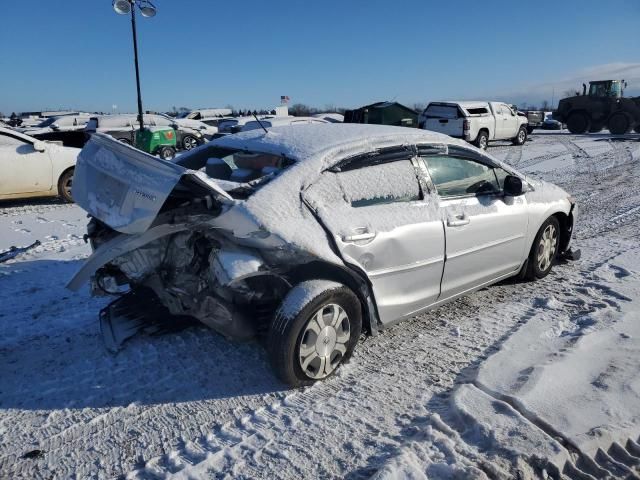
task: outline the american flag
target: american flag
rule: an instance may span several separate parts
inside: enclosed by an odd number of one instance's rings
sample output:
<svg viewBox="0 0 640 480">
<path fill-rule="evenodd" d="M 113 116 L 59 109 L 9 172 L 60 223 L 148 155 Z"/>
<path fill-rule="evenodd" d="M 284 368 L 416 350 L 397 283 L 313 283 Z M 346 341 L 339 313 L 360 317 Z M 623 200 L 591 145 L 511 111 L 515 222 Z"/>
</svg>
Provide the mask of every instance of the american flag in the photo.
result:
<svg viewBox="0 0 640 480">
<path fill-rule="evenodd" d="M 290 100 L 290 97 L 288 96 L 282 95 L 281 98 L 281 104 L 288 104 Z"/>
</svg>

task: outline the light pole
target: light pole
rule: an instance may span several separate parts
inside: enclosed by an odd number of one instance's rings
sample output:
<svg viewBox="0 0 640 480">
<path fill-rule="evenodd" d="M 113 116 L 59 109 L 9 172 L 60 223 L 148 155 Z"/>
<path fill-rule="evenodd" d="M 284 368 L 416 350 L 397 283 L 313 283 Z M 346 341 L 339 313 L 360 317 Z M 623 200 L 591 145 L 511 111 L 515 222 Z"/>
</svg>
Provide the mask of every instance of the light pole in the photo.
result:
<svg viewBox="0 0 640 480">
<path fill-rule="evenodd" d="M 156 7 L 148 0 L 113 0 L 112 5 L 115 12 L 122 15 L 131 14 L 131 19 L 133 40 L 134 56 L 136 79 L 137 92 L 138 118 L 141 133 L 144 129 L 143 114 L 141 94 L 138 57 L 137 38 L 135 15 L 136 5 L 140 10 L 143 17 L 154 17 L 156 14 Z"/>
</svg>

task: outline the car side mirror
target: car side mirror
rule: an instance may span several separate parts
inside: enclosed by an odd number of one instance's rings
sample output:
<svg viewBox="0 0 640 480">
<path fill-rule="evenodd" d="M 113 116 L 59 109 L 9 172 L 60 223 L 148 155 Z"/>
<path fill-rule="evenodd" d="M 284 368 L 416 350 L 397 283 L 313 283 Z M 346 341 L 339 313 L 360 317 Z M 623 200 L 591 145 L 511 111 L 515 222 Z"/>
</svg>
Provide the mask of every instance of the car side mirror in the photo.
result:
<svg viewBox="0 0 640 480">
<path fill-rule="evenodd" d="M 33 143 L 33 147 L 35 151 L 39 152 L 43 152 L 46 150 L 46 146 L 45 142 L 41 141 L 37 141 Z"/>
<path fill-rule="evenodd" d="M 519 177 L 512 175 L 507 175 L 504 180 L 504 185 L 503 189 L 506 196 L 520 196 L 523 192 L 523 188 L 522 181 Z"/>
</svg>

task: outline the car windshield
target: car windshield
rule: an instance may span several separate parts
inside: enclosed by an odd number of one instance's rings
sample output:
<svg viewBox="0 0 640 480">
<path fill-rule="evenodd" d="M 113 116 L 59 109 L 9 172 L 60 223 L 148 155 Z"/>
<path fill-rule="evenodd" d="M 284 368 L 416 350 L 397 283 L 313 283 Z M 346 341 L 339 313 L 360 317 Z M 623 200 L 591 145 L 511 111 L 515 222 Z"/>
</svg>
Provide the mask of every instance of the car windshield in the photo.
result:
<svg viewBox="0 0 640 480">
<path fill-rule="evenodd" d="M 53 124 L 57 119 L 57 117 L 50 117 L 38 124 L 37 127 L 42 128 L 47 127 Z"/>
<path fill-rule="evenodd" d="M 218 180 L 219 185 L 228 192 L 234 192 L 242 196 L 249 196 L 257 187 L 266 183 L 292 164 L 292 160 L 282 155 L 244 150 L 217 148 L 213 147 L 196 151 L 176 161 L 178 165 L 203 172 L 212 179 Z"/>
</svg>

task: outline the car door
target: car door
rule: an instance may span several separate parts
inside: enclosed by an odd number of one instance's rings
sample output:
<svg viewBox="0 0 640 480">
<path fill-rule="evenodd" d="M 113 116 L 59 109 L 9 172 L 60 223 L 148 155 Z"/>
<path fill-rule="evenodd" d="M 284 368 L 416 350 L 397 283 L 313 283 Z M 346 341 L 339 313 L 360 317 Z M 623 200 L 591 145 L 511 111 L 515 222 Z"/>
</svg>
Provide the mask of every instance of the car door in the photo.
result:
<svg viewBox="0 0 640 480">
<path fill-rule="evenodd" d="M 52 162 L 47 152 L 36 151 L 33 143 L 20 136 L 0 131 L 0 168 L 2 172 L 0 176 L 0 195 L 49 191 L 52 187 Z"/>
<path fill-rule="evenodd" d="M 463 148 L 450 148 L 447 154 L 421 154 L 420 158 L 425 161 L 432 181 L 438 193 L 446 238 L 446 257 L 441 286 L 441 300 L 453 297 L 516 272 L 523 262 L 526 249 L 525 241 L 528 224 L 525 196 L 507 197 L 502 192 L 503 181 L 508 172 L 490 163 L 487 158 Z"/>
<path fill-rule="evenodd" d="M 410 316 L 435 302 L 440 293 L 440 283 L 444 260 L 444 233 L 434 198 L 425 191 L 426 184 L 420 170 L 421 164 L 408 148 L 393 148 L 355 158 L 340 166 L 322 173 L 320 178 L 304 191 L 303 198 L 329 233 L 337 250 L 346 263 L 353 266 L 366 274 L 371 283 L 380 319 L 385 324 Z"/>
<path fill-rule="evenodd" d="M 500 139 L 510 139 L 516 136 L 517 132 L 517 125 L 518 121 L 515 113 L 508 105 L 504 104 L 500 104 L 500 109 L 502 113 L 501 128 Z"/>
</svg>

